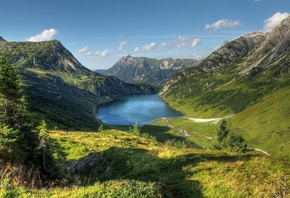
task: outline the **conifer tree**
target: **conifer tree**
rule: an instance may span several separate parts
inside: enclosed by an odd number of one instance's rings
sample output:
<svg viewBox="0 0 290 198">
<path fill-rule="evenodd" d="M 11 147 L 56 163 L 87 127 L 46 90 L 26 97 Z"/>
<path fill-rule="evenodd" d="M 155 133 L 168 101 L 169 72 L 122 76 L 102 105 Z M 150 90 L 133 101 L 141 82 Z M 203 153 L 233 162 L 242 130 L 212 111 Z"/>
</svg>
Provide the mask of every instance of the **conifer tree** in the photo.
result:
<svg viewBox="0 0 290 198">
<path fill-rule="evenodd" d="M 140 133 L 140 129 L 138 125 L 138 122 L 136 122 L 133 128 L 133 132 L 139 134 Z"/>
<path fill-rule="evenodd" d="M 6 58 L 0 57 L 0 123 L 0 133 L 1 151 L 6 151 L 10 151 L 5 153 L 5 159 L 12 161 L 26 162 L 26 158 L 31 158 L 37 142 L 36 135 L 31 132 L 30 126 L 30 120 L 25 101 L 20 87 L 19 80 L 17 74 L 15 70 Z M 0 157 L 4 155 L 3 152 Z"/>
<path fill-rule="evenodd" d="M 41 151 L 42 161 L 42 166 L 44 170 L 47 170 L 47 165 L 46 167 L 47 161 L 47 150 L 49 143 L 49 131 L 47 130 L 47 126 L 45 121 L 43 120 L 38 128 L 39 132 L 38 130 L 39 145 L 38 149 L 42 150 Z"/>
<path fill-rule="evenodd" d="M 223 142 L 223 141 L 227 136 L 229 132 L 229 130 L 227 128 L 227 122 L 224 120 L 223 119 L 219 129 L 217 131 L 217 140 L 219 143 Z"/>
</svg>

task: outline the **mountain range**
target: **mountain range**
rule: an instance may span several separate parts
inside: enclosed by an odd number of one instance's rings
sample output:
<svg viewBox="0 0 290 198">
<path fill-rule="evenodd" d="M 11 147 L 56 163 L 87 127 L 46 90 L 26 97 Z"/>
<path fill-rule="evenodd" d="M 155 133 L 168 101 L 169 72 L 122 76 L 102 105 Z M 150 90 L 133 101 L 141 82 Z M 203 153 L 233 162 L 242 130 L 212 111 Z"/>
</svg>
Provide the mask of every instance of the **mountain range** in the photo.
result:
<svg viewBox="0 0 290 198">
<path fill-rule="evenodd" d="M 1 36 L 0 47 L 0 56 L 5 56 L 19 72 L 27 99 L 31 109 L 39 120 L 41 118 L 50 120 L 52 125 L 64 128 L 97 128 L 99 124 L 95 117 L 95 110 L 98 103 L 103 100 L 109 100 L 121 95 L 127 95 L 141 93 L 150 93 L 156 91 L 147 86 L 139 86 L 126 83 L 113 76 L 106 76 L 93 72 L 85 67 L 57 40 L 40 42 L 7 42 Z"/>
<path fill-rule="evenodd" d="M 130 55 L 123 57 L 110 68 L 101 72 L 102 74 L 114 76 L 126 82 L 131 83 L 143 83 L 156 86 L 161 86 L 165 84 L 173 75 L 186 69 L 197 65 L 199 61 L 192 59 L 175 59 L 169 58 L 161 59 L 157 59 L 142 57 L 133 57 Z"/>
</svg>

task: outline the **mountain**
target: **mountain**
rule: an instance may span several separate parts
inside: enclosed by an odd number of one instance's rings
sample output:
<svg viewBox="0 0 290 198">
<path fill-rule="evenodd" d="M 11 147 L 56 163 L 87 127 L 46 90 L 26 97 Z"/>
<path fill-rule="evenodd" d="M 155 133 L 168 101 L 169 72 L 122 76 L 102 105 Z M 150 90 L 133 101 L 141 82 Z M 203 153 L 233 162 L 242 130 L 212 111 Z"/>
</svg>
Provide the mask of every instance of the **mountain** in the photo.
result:
<svg viewBox="0 0 290 198">
<path fill-rule="evenodd" d="M 254 32 L 249 34 L 245 34 L 234 40 L 226 43 L 207 57 L 197 66 L 186 70 L 176 75 L 162 87 L 160 94 L 170 105 L 192 117 L 212 118 L 214 117 L 231 116 L 230 121 L 232 130 L 241 135 L 252 145 L 265 149 L 272 154 L 282 155 L 283 150 L 290 149 L 289 143 L 290 127 L 290 105 L 289 101 L 290 79 L 290 17 L 288 17 L 269 33 Z"/>
<path fill-rule="evenodd" d="M 0 36 L 0 42 L 5 42 L 7 41 Z"/>
<path fill-rule="evenodd" d="M 122 95 L 153 92 L 155 90 L 148 87 L 143 87 L 126 83 L 112 76 L 105 76 L 91 71 L 85 67 L 57 40 L 52 41 L 38 42 L 0 42 L 0 56 L 5 56 L 18 71 L 20 75 L 25 93 L 31 109 L 38 119 L 47 119 L 51 121 L 51 126 L 55 126 L 63 128 L 85 129 L 98 128 L 98 123 L 95 114 L 96 105 L 101 101 L 110 99 Z"/>
<path fill-rule="evenodd" d="M 54 41 L 36 42 L 1 42 L 0 45 L 1 55 L 7 57 L 10 61 L 10 62 L 16 66 L 24 68 L 35 68 L 43 70 L 59 71 L 63 71 L 71 73 L 80 72 L 78 71 L 88 72 L 89 70 L 82 65 L 58 40 L 52 40 Z"/>
<path fill-rule="evenodd" d="M 105 71 L 102 71 L 103 74 L 115 76 L 120 79 L 126 82 L 131 83 L 143 83 L 152 85 L 156 86 L 161 86 L 175 74 L 185 69 L 197 65 L 198 61 L 190 59 L 174 59 L 168 58 L 159 60 L 157 59 L 141 57 L 133 57 L 129 55 L 124 57 L 123 57 L 116 63 L 110 68 Z"/>
<path fill-rule="evenodd" d="M 257 102 L 265 95 L 283 86 L 287 86 L 289 81 L 289 75 L 290 45 L 290 18 L 288 17 L 270 33 L 263 33 L 255 32 L 250 34 L 246 34 L 232 41 L 225 44 L 206 58 L 197 66 L 186 70 L 178 74 L 167 83 L 166 83 L 161 92 L 161 95 L 168 100 L 175 101 L 176 104 L 182 101 L 190 99 L 189 101 L 191 108 L 187 111 L 197 115 L 206 114 L 205 109 L 211 109 L 210 115 L 214 111 L 218 114 L 226 114 L 237 113 L 248 107 L 248 106 Z"/>
</svg>

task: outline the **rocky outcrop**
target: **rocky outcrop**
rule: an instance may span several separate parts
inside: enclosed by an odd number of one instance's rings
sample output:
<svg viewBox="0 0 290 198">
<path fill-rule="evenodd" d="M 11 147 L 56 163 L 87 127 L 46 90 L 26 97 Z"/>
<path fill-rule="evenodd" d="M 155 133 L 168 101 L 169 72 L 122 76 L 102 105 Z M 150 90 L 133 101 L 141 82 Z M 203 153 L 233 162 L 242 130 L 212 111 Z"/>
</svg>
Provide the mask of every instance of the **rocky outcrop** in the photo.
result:
<svg viewBox="0 0 290 198">
<path fill-rule="evenodd" d="M 86 156 L 81 158 L 78 160 L 70 160 L 67 165 L 69 170 L 70 174 L 74 175 L 75 174 L 80 174 L 88 172 L 98 165 L 98 164 L 102 162 L 104 158 L 104 153 L 102 152 L 98 153 L 92 153 Z"/>
</svg>

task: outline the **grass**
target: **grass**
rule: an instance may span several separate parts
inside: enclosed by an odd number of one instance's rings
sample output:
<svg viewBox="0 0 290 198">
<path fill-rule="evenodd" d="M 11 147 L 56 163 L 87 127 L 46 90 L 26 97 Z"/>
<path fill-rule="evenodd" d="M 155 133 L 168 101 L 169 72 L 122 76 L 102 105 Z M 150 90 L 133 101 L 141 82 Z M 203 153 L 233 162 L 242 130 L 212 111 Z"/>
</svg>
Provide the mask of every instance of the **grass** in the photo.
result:
<svg viewBox="0 0 290 198">
<path fill-rule="evenodd" d="M 67 84 L 59 77 L 37 69 L 31 70 L 20 70 L 21 78 L 23 87 L 30 109 L 34 114 L 36 120 L 46 119 L 50 128 L 69 129 L 73 128 L 79 130 L 97 129 L 99 124 L 95 116 L 95 111 L 97 103 L 97 98 L 94 94 Z"/>
<path fill-rule="evenodd" d="M 289 156 L 290 144 L 289 138 L 290 132 L 290 102 L 285 98 L 289 98 L 290 94 L 290 91 L 288 87 L 284 87 L 270 94 L 265 97 L 258 103 L 250 107 L 244 111 L 234 116 L 231 121 L 232 129 L 243 135 L 244 137 L 250 144 L 265 150 L 274 155 L 279 157 L 283 157 Z"/>
<path fill-rule="evenodd" d="M 92 153 L 104 152 L 104 160 L 96 167 L 83 174 L 72 176 L 69 183 L 61 187 L 56 186 L 46 189 L 34 189 L 10 185 L 5 185 L 2 175 L 1 182 L 0 195 L 4 197 L 14 196 L 21 197 L 183 197 L 271 197 L 277 195 L 282 196 L 284 192 L 289 196 L 289 180 L 290 170 L 289 165 L 270 157 L 264 156 L 254 152 L 243 154 L 233 153 L 224 151 L 190 148 L 175 147 L 176 145 L 168 144 L 168 140 L 163 143 L 153 136 L 142 134 L 136 134 L 112 129 L 99 132 L 57 131 L 51 132 L 51 137 L 55 139 L 63 146 L 64 150 L 68 155 L 68 159 L 78 159 Z"/>
</svg>

